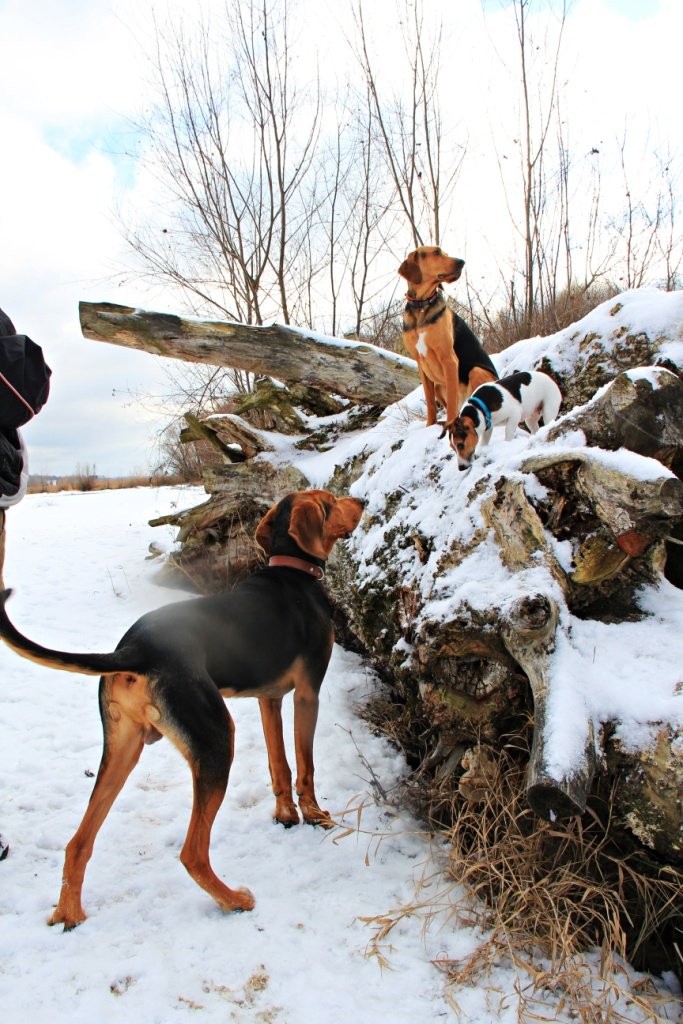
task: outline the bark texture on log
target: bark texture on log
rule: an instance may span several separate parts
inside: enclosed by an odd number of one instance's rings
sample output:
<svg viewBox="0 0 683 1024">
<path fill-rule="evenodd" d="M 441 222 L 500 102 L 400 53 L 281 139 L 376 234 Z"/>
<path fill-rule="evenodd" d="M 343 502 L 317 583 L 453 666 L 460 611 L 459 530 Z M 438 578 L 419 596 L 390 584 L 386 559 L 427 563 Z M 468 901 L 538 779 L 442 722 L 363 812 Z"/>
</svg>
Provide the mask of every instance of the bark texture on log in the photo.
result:
<svg viewBox="0 0 683 1024">
<path fill-rule="evenodd" d="M 551 687 L 550 656 L 554 649 L 555 635 L 558 625 L 558 606 L 543 593 L 520 599 L 507 615 L 503 627 L 503 636 L 506 647 L 527 675 L 533 696 L 534 716 L 533 741 L 527 773 L 527 798 L 530 806 L 538 816 L 551 821 L 583 813 L 597 765 L 594 732 L 591 721 L 587 718 L 583 753 L 572 772 L 558 778 L 548 770 L 548 761 L 553 751 L 545 735 L 548 699 Z"/>
<path fill-rule="evenodd" d="M 624 751 L 619 741 L 609 741 L 606 754 L 614 772 L 628 772 L 628 784 L 619 786 L 616 791 L 617 811 L 627 827 L 646 848 L 662 858 L 665 863 L 683 864 L 683 808 L 681 797 L 683 790 L 683 758 L 680 753 L 683 742 L 683 731 L 664 724 L 658 733 L 653 745 L 640 752 Z"/>
<path fill-rule="evenodd" d="M 392 679 L 396 703 L 405 705 L 425 739 L 414 759 L 423 791 L 428 773 L 434 781 L 435 807 L 444 800 L 439 787 L 444 772 L 455 782 L 464 777 L 467 799 L 477 798 L 487 774 L 471 751 L 483 743 L 495 749 L 523 718 L 527 683 L 535 722 L 527 778 L 528 802 L 539 816 L 551 819 L 582 813 L 602 760 L 594 722 L 585 706 L 581 747 L 569 769 L 559 772 L 547 728 L 547 710 L 554 683 L 556 639 L 570 649 L 565 630 L 572 614 L 609 623 L 642 618 L 638 597 L 644 585 L 656 583 L 668 566 L 670 538 L 683 522 L 683 484 L 665 465 L 650 458 L 650 451 L 678 452 L 675 417 L 662 402 L 657 416 L 652 416 L 651 387 L 648 382 L 630 395 L 628 417 L 611 416 L 608 430 L 606 411 L 621 404 L 606 391 L 591 404 L 553 427 L 555 445 L 532 444 L 534 451 L 498 468 L 484 454 L 479 472 L 458 477 L 457 507 L 443 501 L 445 469 L 425 468 L 435 482 L 429 506 L 430 521 L 472 513 L 472 530 L 456 530 L 437 559 L 433 535 L 422 530 L 409 486 L 387 492 L 385 507 L 374 507 L 349 545 L 364 556 L 360 574 L 352 552 L 338 592 L 350 594 L 352 625 L 383 675 Z M 469 588 L 490 555 L 492 543 L 497 557 L 509 574 L 509 583 L 494 582 L 488 599 L 446 598 L 455 610 L 432 619 L 433 590 L 443 591 L 438 581 L 454 576 Z M 676 857 L 680 813 L 676 811 L 646 824 L 653 843 Z M 622 431 L 634 431 L 633 423 L 649 421 L 648 459 L 624 451 Z M 399 441 L 383 456 L 387 480 L 399 478 L 403 444 Z M 382 467 L 376 458 L 360 484 L 383 491 Z M 577 420 L 588 438 L 599 436 L 605 447 L 583 447 L 576 437 Z M 390 719 L 390 735 L 411 729 L 407 714 Z M 678 396 L 678 378 L 662 371 L 662 386 Z M 519 588 L 527 591 L 524 598 L 513 597 Z M 425 579 L 424 563 L 434 567 Z"/>
<path fill-rule="evenodd" d="M 146 311 L 108 303 L 81 302 L 79 306 L 81 329 L 86 338 L 120 345 L 176 359 L 238 369 L 258 375 L 266 374 L 282 381 L 305 385 L 343 396 L 357 403 L 387 406 L 399 400 L 419 385 L 419 375 L 413 361 L 368 344 L 342 341 L 282 325 L 252 326 L 235 323 L 190 320 L 175 315 Z"/>
<path fill-rule="evenodd" d="M 683 447 L 683 381 L 674 373 L 662 367 L 650 367 L 631 372 L 621 372 L 605 390 L 588 403 L 571 412 L 559 423 L 548 428 L 548 440 L 552 441 L 566 434 L 570 428 L 582 430 L 591 445 L 613 450 L 622 447 L 639 454 L 655 458 L 670 468 L 675 454 Z"/>
<path fill-rule="evenodd" d="M 257 429 L 251 426 L 239 416 L 231 414 L 215 414 L 202 421 L 203 427 L 212 430 L 217 438 L 227 446 L 236 444 L 241 449 L 244 459 L 249 459 L 262 452 L 274 452 L 274 446 L 268 438 L 268 433 Z"/>
<path fill-rule="evenodd" d="M 279 470 L 266 462 L 244 463 L 207 468 L 205 485 L 212 490 L 211 497 L 200 506 L 151 521 L 151 525 L 175 524 L 178 528 L 177 540 L 182 545 L 181 550 L 169 557 L 158 577 L 160 583 L 184 587 L 202 593 L 219 593 L 229 589 L 263 563 L 263 555 L 254 538 L 257 525 L 273 503 L 290 491 L 304 488 L 308 485 L 304 477 L 290 466 Z"/>
<path fill-rule="evenodd" d="M 186 413 L 184 417 L 188 425 L 180 434 L 180 443 L 187 443 L 195 441 L 204 441 L 217 450 L 223 458 L 230 462 L 241 462 L 247 457 L 244 452 L 231 447 L 231 443 L 235 443 L 233 438 L 228 437 L 227 444 L 221 435 L 221 431 L 216 428 L 217 424 L 207 421 L 202 421 L 191 413 Z"/>
</svg>

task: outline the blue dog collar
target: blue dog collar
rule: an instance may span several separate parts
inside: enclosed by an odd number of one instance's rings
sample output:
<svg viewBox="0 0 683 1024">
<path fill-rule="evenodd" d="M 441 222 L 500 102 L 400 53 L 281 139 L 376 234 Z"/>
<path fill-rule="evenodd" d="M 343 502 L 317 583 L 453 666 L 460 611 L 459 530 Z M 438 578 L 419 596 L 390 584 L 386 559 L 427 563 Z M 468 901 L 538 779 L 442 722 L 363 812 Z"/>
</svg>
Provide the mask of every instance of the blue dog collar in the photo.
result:
<svg viewBox="0 0 683 1024">
<path fill-rule="evenodd" d="M 468 403 L 476 405 L 484 415 L 485 419 L 485 425 L 487 430 L 492 430 L 492 419 L 490 410 L 482 400 L 473 395 L 468 399 Z"/>
</svg>

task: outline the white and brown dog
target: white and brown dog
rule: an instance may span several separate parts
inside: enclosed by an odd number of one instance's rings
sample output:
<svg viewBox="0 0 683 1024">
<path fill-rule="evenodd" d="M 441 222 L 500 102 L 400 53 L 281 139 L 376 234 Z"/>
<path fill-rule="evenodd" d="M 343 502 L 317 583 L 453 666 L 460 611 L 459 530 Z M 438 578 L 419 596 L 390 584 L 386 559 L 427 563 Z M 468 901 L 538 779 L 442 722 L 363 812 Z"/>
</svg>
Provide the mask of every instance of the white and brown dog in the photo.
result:
<svg viewBox="0 0 683 1024">
<path fill-rule="evenodd" d="M 512 440 L 519 423 L 523 421 L 532 434 L 538 431 L 540 418 L 546 424 L 555 419 L 559 411 L 562 399 L 560 389 L 550 376 L 539 371 L 519 371 L 493 382 L 484 384 L 477 388 L 463 406 L 458 417 L 444 428 L 441 437 L 448 433 L 450 446 L 456 452 L 460 469 L 469 468 L 477 444 L 488 445 L 494 426 L 505 424 L 505 441 Z"/>
</svg>

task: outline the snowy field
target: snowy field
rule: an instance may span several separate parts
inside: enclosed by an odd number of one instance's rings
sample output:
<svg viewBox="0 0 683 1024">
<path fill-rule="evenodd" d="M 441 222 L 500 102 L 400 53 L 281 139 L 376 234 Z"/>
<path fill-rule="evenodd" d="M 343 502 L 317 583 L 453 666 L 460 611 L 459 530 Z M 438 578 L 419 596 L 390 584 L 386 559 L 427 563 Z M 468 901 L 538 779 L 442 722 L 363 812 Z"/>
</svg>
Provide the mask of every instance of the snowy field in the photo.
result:
<svg viewBox="0 0 683 1024">
<path fill-rule="evenodd" d="M 87 921 L 70 934 L 45 923 L 58 896 L 64 847 L 82 817 L 99 763 L 101 740 L 95 678 L 59 672 L 28 663 L 3 646 L 0 652 L 0 830 L 11 847 L 0 865 L 0 1018 L 5 1022 L 32 1021 L 38 1024 L 241 1022 L 268 1024 L 418 1024 L 459 1019 L 474 1024 L 520 1021 L 518 996 L 530 983 L 505 963 L 491 971 L 486 986 L 457 989 L 457 1016 L 433 959 L 466 957 L 476 947 L 477 931 L 458 924 L 449 908 L 449 889 L 439 873 L 442 852 L 411 817 L 374 803 L 371 772 L 389 792 L 404 771 L 401 757 L 368 730 L 353 709 L 374 683 L 357 657 L 337 648 L 323 688 L 316 744 L 317 792 L 341 826 L 330 834 L 306 826 L 287 831 L 271 823 L 272 799 L 257 701 L 230 701 L 236 725 L 236 752 L 228 792 L 213 830 L 212 857 L 216 872 L 232 886 L 248 886 L 257 898 L 254 912 L 225 916 L 186 874 L 178 859 L 191 807 L 190 772 L 177 752 L 166 740 L 147 748 L 99 835 L 83 888 Z M 37 642 L 72 650 L 111 650 L 127 626 L 144 611 L 188 595 L 155 586 L 156 563 L 144 560 L 151 540 L 171 545 L 172 531 L 148 527 L 147 519 L 203 500 L 203 490 L 166 488 L 30 496 L 8 513 L 7 585 L 16 588 L 8 609 L 18 627 Z M 377 925 L 365 920 L 420 901 L 439 907 L 404 916 L 372 954 Z M 544 1020 L 570 1020 L 553 1009 L 554 997 L 546 996 Z M 678 1010 L 669 1002 L 666 1020 L 678 1020 Z"/>
<path fill-rule="evenodd" d="M 253 913 L 225 916 L 190 878 L 178 860 L 191 808 L 190 770 L 166 740 L 148 748 L 100 832 L 83 890 L 87 922 L 69 934 L 45 924 L 59 891 L 64 847 L 84 812 L 102 752 L 96 678 L 49 670 L 23 660 L 3 646 L 0 652 L 0 753 L 2 774 L 0 828 L 11 849 L 0 865 L 0 1018 L 7 1022 L 91 1024 L 113 1022 L 256 1021 L 283 1024 L 440 1020 L 451 1014 L 443 998 L 443 976 L 429 961 L 437 955 L 468 953 L 475 937 L 436 927 L 423 936 L 422 920 L 409 918 L 394 931 L 384 952 L 393 969 L 384 969 L 366 951 L 375 929 L 359 920 L 414 901 L 421 877 L 435 873 L 428 839 L 408 815 L 390 816 L 373 805 L 362 755 L 388 790 L 402 772 L 402 759 L 363 725 L 352 708 L 371 684 L 358 658 L 337 648 L 324 685 L 316 740 L 318 793 L 322 804 L 351 827 L 358 823 L 355 808 L 365 799 L 359 834 L 327 833 L 307 826 L 287 831 L 271 823 L 272 799 L 257 701 L 230 701 L 236 725 L 236 754 L 226 798 L 213 831 L 213 867 L 232 886 L 249 886 L 258 901 Z M 148 518 L 201 501 L 204 491 L 167 489 L 31 495 L 9 513 L 5 583 L 16 589 L 8 608 L 19 629 L 41 642 L 67 649 L 111 650 L 127 626 L 145 610 L 188 595 L 155 586 L 156 564 L 144 559 L 151 540 L 171 542 L 172 532 L 147 526 Z"/>
</svg>

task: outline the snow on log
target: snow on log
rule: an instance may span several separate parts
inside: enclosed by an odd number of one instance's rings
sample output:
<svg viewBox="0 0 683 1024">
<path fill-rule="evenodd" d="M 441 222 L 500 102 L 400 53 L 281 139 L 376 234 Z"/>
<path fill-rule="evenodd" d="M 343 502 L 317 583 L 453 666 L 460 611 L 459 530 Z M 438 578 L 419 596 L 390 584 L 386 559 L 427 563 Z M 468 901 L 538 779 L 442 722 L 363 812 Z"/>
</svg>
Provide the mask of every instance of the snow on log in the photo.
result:
<svg viewBox="0 0 683 1024">
<path fill-rule="evenodd" d="M 558 423 L 550 426 L 547 437 L 552 441 L 567 433 L 570 428 L 582 430 L 591 444 L 611 450 L 622 447 L 639 454 L 654 457 L 666 465 L 670 465 L 672 454 L 683 446 L 683 382 L 674 372 L 657 366 L 640 368 L 620 373 L 590 401 L 569 413 Z"/>
<path fill-rule="evenodd" d="M 375 725 L 404 749 L 428 814 L 439 818 L 454 799 L 482 800 L 495 773 L 495 753 L 503 747 L 522 752 L 532 717 L 526 798 L 535 812 L 546 819 L 581 813 L 595 783 L 615 785 L 615 805 L 633 838 L 673 864 L 683 863 L 683 812 L 674 780 L 683 779 L 683 697 L 667 663 L 649 672 L 647 719 L 631 721 L 627 693 L 621 701 L 621 678 L 632 652 L 627 643 L 602 651 L 599 641 L 648 617 L 647 603 L 669 582 L 683 586 L 683 486 L 680 481 L 683 423 L 683 343 L 678 340 L 683 312 L 682 296 L 641 297 L 629 292 L 552 338 L 525 341 L 496 357 L 500 369 L 545 368 L 565 386 L 565 416 L 532 437 L 520 431 L 511 443 L 497 439 L 477 453 L 470 471 L 462 473 L 438 430 L 425 428 L 418 391 L 369 422 L 356 410 L 311 414 L 310 395 L 291 402 L 294 385 L 263 397 L 277 431 L 257 429 L 249 414 L 201 423 L 244 461 L 208 467 L 204 479 L 212 495 L 196 514 L 177 517 L 184 545 L 174 558 L 204 592 L 219 589 L 248 568 L 256 554 L 244 541 L 263 501 L 309 485 L 352 492 L 368 502 L 362 524 L 345 545 L 338 545 L 328 567 L 328 586 L 340 609 L 341 636 L 363 649 L 389 686 L 366 711 Z M 676 617 L 657 615 L 658 644 L 663 652 L 679 642 Z M 632 735 L 656 737 L 656 747 L 638 752 Z M 599 689 L 616 672 L 610 699 L 600 704 Z M 267 352 L 260 370 L 280 380 Z M 654 309 L 656 326 L 648 335 L 645 322 Z M 656 666 L 660 651 L 647 651 Z"/>
</svg>

